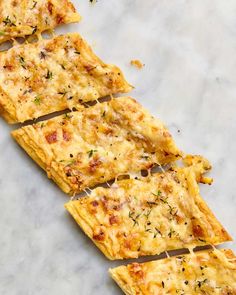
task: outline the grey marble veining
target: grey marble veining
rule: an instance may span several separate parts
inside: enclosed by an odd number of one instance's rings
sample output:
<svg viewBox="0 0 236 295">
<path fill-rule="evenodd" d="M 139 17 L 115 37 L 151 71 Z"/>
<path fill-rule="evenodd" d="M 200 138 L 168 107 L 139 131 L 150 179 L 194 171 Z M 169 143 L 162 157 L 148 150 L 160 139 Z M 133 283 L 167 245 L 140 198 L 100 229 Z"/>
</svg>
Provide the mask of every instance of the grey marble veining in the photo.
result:
<svg viewBox="0 0 236 295">
<path fill-rule="evenodd" d="M 209 158 L 214 167 L 211 173 L 215 180 L 214 185 L 201 187 L 202 195 L 216 215 L 233 237 L 236 238 L 236 183 L 235 178 L 236 152 L 236 0 L 230 0 L 177 0 L 173 1 L 159 0 L 99 0 L 95 5 L 91 5 L 88 0 L 73 0 L 83 17 L 82 23 L 59 28 L 56 32 L 78 31 L 89 41 L 98 55 L 106 61 L 119 65 L 124 71 L 128 79 L 136 88 L 131 94 L 155 115 L 162 119 L 170 129 L 179 147 L 186 152 L 201 154 Z M 68 199 L 15 143 L 11 138 L 9 133 L 12 128 L 0 119 L 0 194 L 1 198 L 0 213 L 0 294 L 13 295 L 43 295 L 52 294 L 63 295 L 72 294 L 87 295 L 94 294 L 98 295 L 121 294 L 119 289 L 108 276 L 107 269 L 122 262 L 108 262 L 84 234 L 80 230 L 64 209 L 63 205 Z M 129 66 L 130 59 L 139 59 L 146 65 L 141 71 Z M 236 250 L 236 244 L 229 243 L 225 246 Z"/>
</svg>

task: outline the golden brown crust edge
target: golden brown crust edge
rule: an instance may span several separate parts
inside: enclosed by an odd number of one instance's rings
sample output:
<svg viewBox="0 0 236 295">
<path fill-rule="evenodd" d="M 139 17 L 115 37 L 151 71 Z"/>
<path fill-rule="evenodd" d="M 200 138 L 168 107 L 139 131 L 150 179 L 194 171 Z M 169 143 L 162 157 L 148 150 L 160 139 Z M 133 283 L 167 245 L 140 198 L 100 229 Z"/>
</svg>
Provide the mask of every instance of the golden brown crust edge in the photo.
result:
<svg viewBox="0 0 236 295">
<path fill-rule="evenodd" d="M 56 172 L 61 170 L 59 170 L 51 168 L 50 170 L 50 174 L 49 175 L 46 163 L 46 157 L 42 149 L 38 146 L 34 148 L 31 147 L 35 144 L 32 137 L 31 140 L 31 144 L 28 143 L 28 138 L 29 138 L 24 130 L 25 129 L 19 129 L 11 132 L 12 137 L 17 141 L 17 142 L 27 153 L 43 170 L 47 172 L 47 174 L 48 178 L 52 178 L 57 185 L 67 194 L 71 194 L 71 186 L 65 181 L 61 175 Z M 38 152 L 35 151 L 37 150 Z"/>
<path fill-rule="evenodd" d="M 117 258 L 110 255 L 109 254 L 107 250 L 107 247 L 103 246 L 101 243 L 97 243 L 92 237 L 93 235 L 93 231 L 91 227 L 89 225 L 86 219 L 86 222 L 83 217 L 77 209 L 73 206 L 73 202 L 69 202 L 64 205 L 64 206 L 68 212 L 72 215 L 77 224 L 82 228 L 84 232 L 92 241 L 102 252 L 109 260 L 116 260 Z"/>
<path fill-rule="evenodd" d="M 117 284 L 126 295 L 135 295 L 136 293 L 136 285 L 129 274 L 126 266 L 120 266 L 118 267 L 113 269 L 109 269 L 109 273 L 111 277 Z"/>
<path fill-rule="evenodd" d="M 197 183 L 196 182 L 196 174 L 191 172 L 195 170 L 191 170 L 191 166 L 190 168 L 187 179 L 190 194 L 192 194 L 197 205 L 202 213 L 206 216 L 207 220 L 211 226 L 215 233 L 215 241 L 211 244 L 215 244 L 217 245 L 223 243 L 223 242 L 232 241 L 232 238 L 224 228 L 212 211 L 208 206 L 201 196 L 199 191 L 199 187 Z"/>
</svg>

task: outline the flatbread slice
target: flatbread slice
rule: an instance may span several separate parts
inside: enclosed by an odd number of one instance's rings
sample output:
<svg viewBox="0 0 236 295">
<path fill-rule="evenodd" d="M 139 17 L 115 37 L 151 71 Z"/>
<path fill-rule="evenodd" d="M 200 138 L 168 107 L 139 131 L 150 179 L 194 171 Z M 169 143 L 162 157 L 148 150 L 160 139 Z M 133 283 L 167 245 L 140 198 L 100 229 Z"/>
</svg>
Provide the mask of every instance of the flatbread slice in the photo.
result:
<svg viewBox="0 0 236 295">
<path fill-rule="evenodd" d="M 56 117 L 50 120 L 38 123 L 30 126 L 26 126 L 12 132 L 13 136 L 17 141 L 26 151 L 48 174 L 61 188 L 65 192 L 71 194 L 79 193 L 86 188 L 112 179 L 121 174 L 139 171 L 143 169 L 148 169 L 157 163 L 162 165 L 174 161 L 180 157 L 180 152 L 169 133 L 162 123 L 157 119 L 153 118 L 142 106 L 133 99 L 128 97 L 115 98 L 108 102 L 99 103 L 94 106 L 82 109 L 79 111 Z"/>
<path fill-rule="evenodd" d="M 94 54 L 92 50 L 79 34 L 74 33 L 58 36 L 50 40 L 42 40 L 36 43 L 30 44 L 17 45 L 8 51 L 0 54 L 0 112 L 5 119 L 10 123 L 25 122 L 23 121 L 34 119 L 44 115 L 63 110 L 81 107 L 81 103 L 94 100 L 111 94 L 129 92 L 132 88 L 126 81 L 119 68 L 113 65 L 105 64 Z"/>
<path fill-rule="evenodd" d="M 201 294 L 216 295 L 236 295 L 236 258 L 232 250 L 226 249 L 219 250 L 215 249 L 214 250 L 197 252 L 186 255 L 177 256 L 145 263 L 135 263 L 125 266 L 121 266 L 110 270 L 110 274 L 126 295 L 163 295 L 168 294 L 172 295 L 176 294 L 187 295 L 197 295 Z"/>
<path fill-rule="evenodd" d="M 167 172 L 159 173 L 154 174 L 146 178 L 138 179 L 128 179 L 115 182 L 110 188 L 99 187 L 93 190 L 89 197 L 84 197 L 75 201 L 71 201 L 65 205 L 66 208 L 84 231 L 104 254 L 111 260 L 118 259 L 136 258 L 142 256 L 159 254 L 165 251 L 184 248 L 192 248 L 209 244 L 218 244 L 232 239 L 218 221 L 200 196 L 198 182 L 209 182 L 209 179 L 203 177 L 203 173 L 210 169 L 210 165 L 207 160 L 199 156 L 186 156 L 185 163 L 192 166 L 181 168 L 173 168 Z"/>
<path fill-rule="evenodd" d="M 71 1 L 67 0 L 0 0 L 0 43 L 4 42 L 13 38 L 19 37 L 23 37 L 29 35 L 40 33 L 46 30 L 53 29 L 57 26 L 63 24 L 71 23 L 80 21 L 81 17 L 76 11 Z"/>
</svg>

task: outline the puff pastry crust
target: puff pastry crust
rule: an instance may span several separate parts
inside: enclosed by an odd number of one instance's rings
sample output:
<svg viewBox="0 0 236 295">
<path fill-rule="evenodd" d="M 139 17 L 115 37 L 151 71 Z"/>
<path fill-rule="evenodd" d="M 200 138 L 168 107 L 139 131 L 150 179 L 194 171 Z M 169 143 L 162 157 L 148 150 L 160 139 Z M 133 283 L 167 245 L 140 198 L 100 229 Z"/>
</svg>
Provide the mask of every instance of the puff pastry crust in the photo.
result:
<svg viewBox="0 0 236 295">
<path fill-rule="evenodd" d="M 77 200 L 68 202 L 65 207 L 84 231 L 108 258 L 112 260 L 116 259 L 135 258 L 146 255 L 155 255 L 165 251 L 183 248 L 192 248 L 208 244 L 218 244 L 232 239 L 218 221 L 200 196 L 198 182 L 209 182 L 209 178 L 204 178 L 202 174 L 211 168 L 209 162 L 205 159 L 199 156 L 186 156 L 185 163 L 192 166 L 181 168 L 172 168 L 167 172 L 154 174 L 146 178 L 138 179 L 128 179 L 116 182 L 109 188 L 99 187 L 93 190 L 89 197 L 84 197 Z"/>
<path fill-rule="evenodd" d="M 80 108 L 81 102 L 85 102 L 95 100 L 101 97 L 117 93 L 129 92 L 132 88 L 126 81 L 122 73 L 118 67 L 104 63 L 94 54 L 92 50 L 79 34 L 74 33 L 58 36 L 50 40 L 42 40 L 36 43 L 30 44 L 17 45 L 8 51 L 0 54 L 0 112 L 5 119 L 10 123 L 15 123 L 37 118 L 44 115 L 67 109 Z"/>
<path fill-rule="evenodd" d="M 128 97 L 115 98 L 108 102 L 99 103 L 94 106 L 88 108 L 84 108 L 79 111 L 56 117 L 50 120 L 23 127 L 11 133 L 17 141 L 42 168 L 47 171 L 49 177 L 53 179 L 61 188 L 65 192 L 71 194 L 79 193 L 84 189 L 95 185 L 99 183 L 103 183 L 114 178 L 119 174 L 133 172 L 151 168 L 155 163 L 164 164 L 174 161 L 180 157 L 180 151 L 176 146 L 170 134 L 161 122 L 153 117 L 138 103 L 133 99 Z"/>
<path fill-rule="evenodd" d="M 204 251 L 164 259 L 140 264 L 141 263 L 134 263 L 126 266 L 122 266 L 109 270 L 112 277 L 127 295 L 162 295 L 169 294 L 194 295 L 205 294 L 236 295 L 236 258 L 233 252 L 228 249 Z"/>
<path fill-rule="evenodd" d="M 4 42 L 13 38 L 40 33 L 48 29 L 52 29 L 61 24 L 71 23 L 80 21 L 80 15 L 76 12 L 75 8 L 72 3 L 68 0 L 5 0 L 0 0 L 0 9 L 1 13 L 0 18 L 0 43 Z"/>
</svg>

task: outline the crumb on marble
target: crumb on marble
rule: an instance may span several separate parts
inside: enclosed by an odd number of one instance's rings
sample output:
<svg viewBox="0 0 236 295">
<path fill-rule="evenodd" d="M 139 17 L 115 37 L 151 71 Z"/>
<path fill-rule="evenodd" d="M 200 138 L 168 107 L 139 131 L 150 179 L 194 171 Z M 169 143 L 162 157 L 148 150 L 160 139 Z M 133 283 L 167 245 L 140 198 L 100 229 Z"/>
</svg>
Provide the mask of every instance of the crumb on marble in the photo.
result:
<svg viewBox="0 0 236 295">
<path fill-rule="evenodd" d="M 92 4 L 94 4 L 98 1 L 96 0 L 89 0 L 89 2 Z"/>
<path fill-rule="evenodd" d="M 136 60 L 131 60 L 130 63 L 133 67 L 134 66 L 138 69 L 142 69 L 144 65 L 140 60 L 134 59 Z"/>
</svg>

